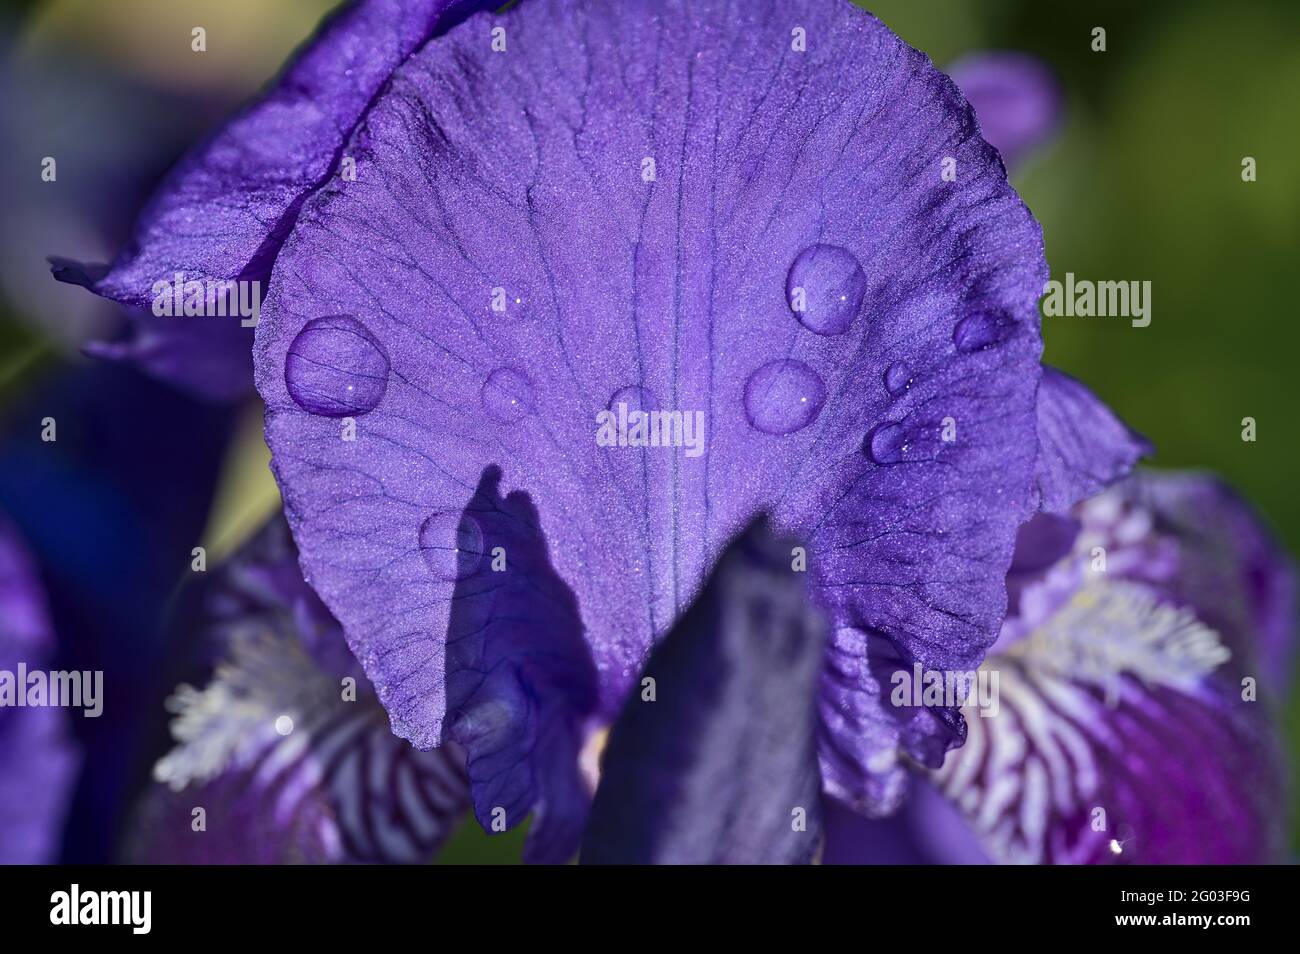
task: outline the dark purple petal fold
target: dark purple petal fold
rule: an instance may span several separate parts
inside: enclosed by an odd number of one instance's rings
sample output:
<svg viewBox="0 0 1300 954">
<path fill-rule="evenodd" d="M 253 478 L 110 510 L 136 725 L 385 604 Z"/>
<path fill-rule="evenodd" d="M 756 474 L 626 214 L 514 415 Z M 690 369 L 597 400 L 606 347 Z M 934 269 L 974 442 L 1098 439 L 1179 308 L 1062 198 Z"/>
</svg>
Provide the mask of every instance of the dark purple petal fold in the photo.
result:
<svg viewBox="0 0 1300 954">
<path fill-rule="evenodd" d="M 1036 470 L 1041 509 L 1051 512 L 1063 512 L 1080 501 L 1098 493 L 1130 472 L 1139 458 L 1152 452 L 1152 445 L 1121 422 L 1085 385 L 1068 375 L 1050 367 L 1044 367 L 1039 385 L 1037 405 L 1038 434 L 1040 449 Z"/>
<path fill-rule="evenodd" d="M 815 857 L 821 838 L 820 781 L 816 754 L 814 691 L 824 655 L 826 622 L 808 601 L 802 573 L 791 570 L 792 542 L 773 537 L 765 523 L 756 523 L 724 553 L 704 590 L 653 652 L 642 674 L 639 694 L 632 694 L 610 732 L 582 851 L 583 864 L 747 864 L 808 863 Z"/>
</svg>

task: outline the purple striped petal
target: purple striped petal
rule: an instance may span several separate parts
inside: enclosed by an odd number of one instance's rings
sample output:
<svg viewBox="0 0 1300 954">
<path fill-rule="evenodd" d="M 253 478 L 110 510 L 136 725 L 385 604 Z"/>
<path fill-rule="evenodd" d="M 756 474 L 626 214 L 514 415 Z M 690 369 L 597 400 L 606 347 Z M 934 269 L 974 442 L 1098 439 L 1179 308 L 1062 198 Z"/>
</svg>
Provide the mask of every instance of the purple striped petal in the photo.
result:
<svg viewBox="0 0 1300 954">
<path fill-rule="evenodd" d="M 963 812 L 991 857 L 1006 862 L 1262 863 L 1283 857 L 1284 775 L 1271 716 L 1270 680 L 1260 670 L 1261 636 L 1261 618 L 1250 610 L 1258 593 L 1289 594 L 1294 584 L 1289 570 L 1245 508 L 1204 477 L 1145 475 L 1128 481 L 1077 508 L 1078 530 L 1073 550 L 1026 587 L 985 670 L 1001 677 L 996 715 L 968 713 L 966 746 L 949 754 L 935 781 Z"/>
<path fill-rule="evenodd" d="M 223 570 L 211 600 L 214 630 L 226 653 L 203 690 L 182 684 L 169 702 L 175 747 L 154 766 L 155 782 L 136 812 L 134 860 L 167 863 L 416 863 L 429 861 L 463 818 L 469 804 L 463 752 L 453 745 L 423 753 L 393 734 L 370 686 L 345 651 L 340 631 L 298 573 L 295 552 L 283 522 L 273 522 Z"/>
</svg>

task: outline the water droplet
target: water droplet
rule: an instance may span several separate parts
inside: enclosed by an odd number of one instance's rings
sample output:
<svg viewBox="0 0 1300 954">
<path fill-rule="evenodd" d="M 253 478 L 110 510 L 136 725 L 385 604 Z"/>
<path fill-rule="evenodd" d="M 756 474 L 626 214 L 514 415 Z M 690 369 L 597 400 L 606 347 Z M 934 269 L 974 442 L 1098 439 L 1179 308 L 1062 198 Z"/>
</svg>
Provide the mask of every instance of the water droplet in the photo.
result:
<svg viewBox="0 0 1300 954">
<path fill-rule="evenodd" d="M 461 512 L 441 511 L 430 515 L 419 528 L 419 547 L 426 564 L 437 579 L 447 581 L 463 579 L 477 571 L 481 565 L 484 549 L 484 535 L 480 524 L 473 516 Z"/>
<path fill-rule="evenodd" d="M 866 449 L 871 459 L 878 464 L 890 464 L 902 461 L 909 448 L 908 439 L 903 427 L 895 422 L 885 422 L 873 429 L 866 442 Z"/>
<path fill-rule="evenodd" d="M 750 375 L 744 390 L 744 408 L 750 423 L 757 429 L 766 433 L 779 435 L 791 433 L 805 427 L 815 419 L 826 399 L 826 388 L 821 378 L 803 362 L 791 359 L 777 359 L 764 364 Z"/>
<path fill-rule="evenodd" d="M 912 380 L 911 370 L 907 364 L 901 361 L 896 361 L 889 366 L 884 375 L 884 383 L 890 394 L 896 395 L 907 389 L 910 385 Z"/>
<path fill-rule="evenodd" d="M 611 397 L 608 404 L 610 410 L 616 411 L 620 403 L 625 404 L 629 413 L 639 411 L 652 411 L 658 409 L 658 402 L 652 392 L 645 388 L 638 385 L 629 385 L 618 390 Z"/>
<path fill-rule="evenodd" d="M 866 285 L 865 275 L 855 257 L 847 250 L 837 245 L 817 244 L 804 249 L 795 259 L 789 270 L 786 283 L 787 303 L 798 320 L 810 331 L 825 336 L 842 334 L 850 328 L 861 307 Z"/>
<path fill-rule="evenodd" d="M 390 366 L 387 355 L 369 330 L 358 320 L 345 314 L 313 319 L 307 323 L 290 344 L 285 363 L 285 382 L 291 398 L 306 411 L 325 416 L 340 417 L 364 414 L 376 406 L 385 394 Z"/>
<path fill-rule="evenodd" d="M 288 736 L 293 732 L 295 725 L 294 720 L 287 714 L 282 714 L 275 720 L 275 729 L 278 734 L 282 736 Z"/>
<path fill-rule="evenodd" d="M 984 312 L 976 312 L 961 320 L 954 330 L 953 339 L 958 350 L 964 353 L 968 353 L 984 349 L 999 341 L 1003 332 L 1003 324 L 997 316 Z"/>
<path fill-rule="evenodd" d="M 481 389 L 481 400 L 489 416 L 500 423 L 512 423 L 533 412 L 535 399 L 532 385 L 526 374 L 511 368 L 498 368 L 489 375 Z"/>
</svg>

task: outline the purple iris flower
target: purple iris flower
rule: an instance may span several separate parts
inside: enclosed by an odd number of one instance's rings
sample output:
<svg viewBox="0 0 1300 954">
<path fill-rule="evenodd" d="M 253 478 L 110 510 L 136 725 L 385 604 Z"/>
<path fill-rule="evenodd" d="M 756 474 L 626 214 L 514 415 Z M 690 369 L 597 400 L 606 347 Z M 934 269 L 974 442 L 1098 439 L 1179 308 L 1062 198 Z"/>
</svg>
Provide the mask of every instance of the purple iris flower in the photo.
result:
<svg viewBox="0 0 1300 954">
<path fill-rule="evenodd" d="M 54 861 L 60 846 L 60 834 L 80 759 L 69 728 L 67 710 L 51 706 L 18 707 L 17 693 L 25 693 L 27 686 L 18 684 L 19 674 L 47 670 L 54 657 L 55 642 L 42 591 L 30 557 L 8 522 L 0 517 L 0 771 L 0 864 L 39 864 Z"/>
<path fill-rule="evenodd" d="M 1040 232 L 955 84 L 868 14 L 840 0 L 607 4 L 528 0 L 495 17 L 464 3 L 369 0 L 334 18 L 270 93 L 182 163 L 143 215 L 135 242 L 107 269 L 61 264 L 59 276 L 139 308 L 170 278 L 266 282 L 253 354 L 274 467 L 306 577 L 341 624 L 396 733 L 420 748 L 463 746 L 477 819 L 514 826 L 532 811 L 531 859 L 570 858 L 588 825 L 579 754 L 622 713 L 659 644 L 702 593 L 726 546 L 761 514 L 799 543 L 790 553 L 830 631 L 817 693 L 819 767 L 825 791 L 865 814 L 889 813 L 904 795 L 907 759 L 936 767 L 967 732 L 958 706 L 889 707 L 880 667 L 974 670 L 999 632 L 1016 530 L 1038 510 L 1062 511 L 1124 473 L 1147 447 L 1076 381 L 1041 367 L 1037 304 L 1047 273 Z"/>
<path fill-rule="evenodd" d="M 826 861 L 1211 864 L 1280 862 L 1285 856 L 1285 772 L 1276 737 L 1276 712 L 1286 697 L 1294 633 L 1295 581 L 1291 567 L 1248 507 L 1215 480 L 1198 474 L 1143 473 L 1078 506 L 1069 517 L 1039 516 L 1022 530 L 1008 583 L 1013 605 L 983 671 L 1001 677 L 997 710 L 986 715 L 967 707 L 967 741 L 922 781 L 896 819 L 866 823 L 839 809 L 829 811 Z"/>
</svg>

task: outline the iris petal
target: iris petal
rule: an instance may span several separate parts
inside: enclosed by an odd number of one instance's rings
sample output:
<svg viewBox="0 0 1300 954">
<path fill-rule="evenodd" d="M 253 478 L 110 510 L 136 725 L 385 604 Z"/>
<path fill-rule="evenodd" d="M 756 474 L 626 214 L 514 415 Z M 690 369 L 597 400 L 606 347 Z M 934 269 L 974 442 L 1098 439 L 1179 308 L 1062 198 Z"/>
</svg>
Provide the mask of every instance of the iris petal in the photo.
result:
<svg viewBox="0 0 1300 954">
<path fill-rule="evenodd" d="M 1032 150 L 1046 142 L 1059 126 L 1063 105 L 1061 91 L 1049 68 L 1035 57 L 1019 52 L 991 51 L 969 55 L 948 66 L 946 70 L 975 109 L 984 138 L 998 149 L 1009 168 L 1015 168 Z"/>
<path fill-rule="evenodd" d="M 400 732 L 420 746 L 435 746 L 458 716 L 447 689 L 447 627 L 455 608 L 457 576 L 429 568 L 419 532 L 430 518 L 461 512 L 487 466 L 501 467 L 503 496 L 526 490 L 537 510 L 555 572 L 571 587 L 598 680 L 598 715 L 612 719 L 655 642 L 698 592 L 723 545 L 762 510 L 807 542 L 812 592 L 836 625 L 888 641 L 899 656 L 941 668 L 973 668 L 996 633 L 1015 531 L 1035 506 L 1037 302 L 1046 274 L 1039 232 L 952 84 L 872 17 L 839 2 L 586 4 L 529 0 L 499 18 L 474 17 L 429 44 L 398 70 L 351 141 L 358 180 L 328 182 L 306 202 L 278 260 L 256 345 L 257 384 L 268 405 L 267 431 L 290 520 L 314 584 L 338 617 Z M 340 422 L 298 399 L 289 355 L 310 321 L 342 314 L 362 325 L 390 360 L 383 397 L 355 416 L 356 440 L 341 440 Z M 599 446 L 596 415 L 631 393 L 644 405 L 703 419 L 700 454 L 683 447 Z M 858 698 L 867 688 L 843 686 L 827 703 L 881 724 L 877 742 L 836 739 L 859 769 L 898 741 L 893 719 Z M 960 736 L 960 718 L 950 711 L 916 721 L 908 746 L 921 751 Z M 372 378 L 342 355 L 320 355 L 343 399 Z"/>
</svg>

